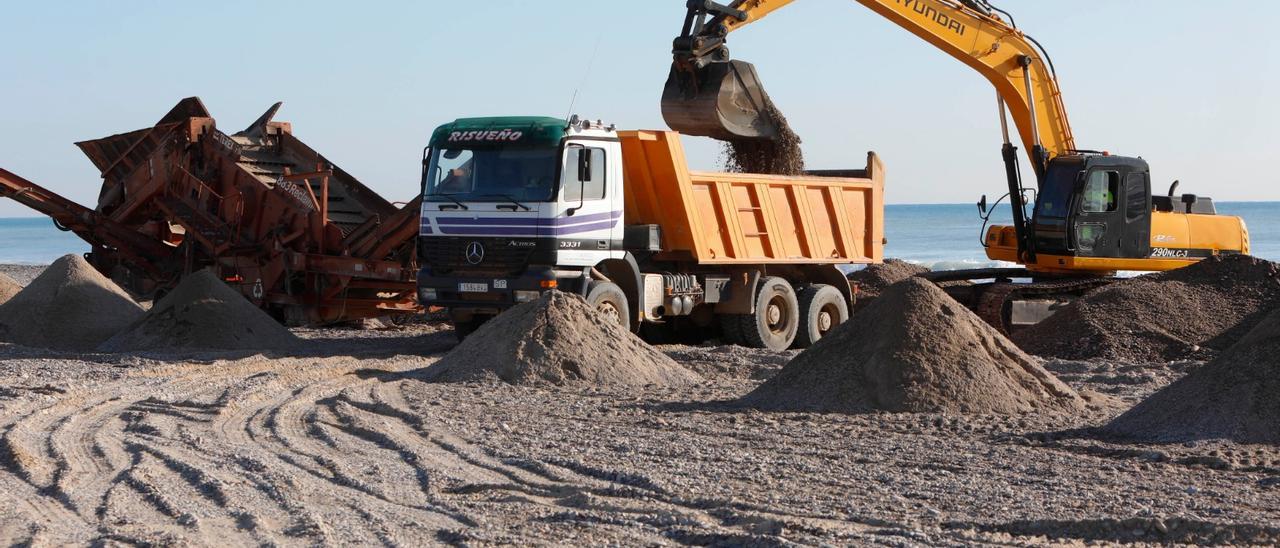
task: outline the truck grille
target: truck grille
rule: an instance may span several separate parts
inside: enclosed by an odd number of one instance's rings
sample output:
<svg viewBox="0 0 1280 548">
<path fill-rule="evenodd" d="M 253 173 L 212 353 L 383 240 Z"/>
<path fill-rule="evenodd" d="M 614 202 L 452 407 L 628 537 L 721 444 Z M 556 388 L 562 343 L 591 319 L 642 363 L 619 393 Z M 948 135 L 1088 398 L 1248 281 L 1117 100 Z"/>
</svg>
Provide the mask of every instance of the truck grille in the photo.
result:
<svg viewBox="0 0 1280 548">
<path fill-rule="evenodd" d="M 530 257 L 534 251 L 533 247 L 512 246 L 510 238 L 464 238 L 419 236 L 420 258 L 425 261 L 434 275 L 467 274 L 513 276 L 523 273 L 528 267 Z M 479 243 L 483 248 L 483 257 L 478 263 L 474 264 L 468 260 L 468 249 L 472 243 Z"/>
</svg>

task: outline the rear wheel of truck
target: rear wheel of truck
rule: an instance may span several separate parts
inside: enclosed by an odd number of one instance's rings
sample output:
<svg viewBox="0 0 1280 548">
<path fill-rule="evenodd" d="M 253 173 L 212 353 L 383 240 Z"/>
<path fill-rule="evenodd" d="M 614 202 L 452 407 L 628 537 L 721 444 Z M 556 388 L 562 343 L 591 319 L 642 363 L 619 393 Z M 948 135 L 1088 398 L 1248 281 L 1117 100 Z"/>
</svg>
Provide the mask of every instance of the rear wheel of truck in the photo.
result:
<svg viewBox="0 0 1280 548">
<path fill-rule="evenodd" d="M 741 315 L 739 328 L 745 345 L 750 347 L 783 350 L 789 348 L 795 339 L 799 326 L 800 317 L 798 300 L 794 289 L 787 280 L 777 277 L 769 277 L 761 281 L 756 297 L 754 314 Z"/>
<path fill-rule="evenodd" d="M 817 284 L 809 286 L 800 292 L 799 299 L 800 322 L 795 341 L 793 348 L 807 348 L 829 333 L 834 328 L 848 320 L 849 311 L 843 295 L 834 286 Z"/>
<path fill-rule="evenodd" d="M 619 286 L 611 282 L 598 282 L 592 286 L 586 300 L 601 315 L 618 322 L 625 330 L 630 330 L 631 320 L 629 306 L 625 295 Z"/>
</svg>

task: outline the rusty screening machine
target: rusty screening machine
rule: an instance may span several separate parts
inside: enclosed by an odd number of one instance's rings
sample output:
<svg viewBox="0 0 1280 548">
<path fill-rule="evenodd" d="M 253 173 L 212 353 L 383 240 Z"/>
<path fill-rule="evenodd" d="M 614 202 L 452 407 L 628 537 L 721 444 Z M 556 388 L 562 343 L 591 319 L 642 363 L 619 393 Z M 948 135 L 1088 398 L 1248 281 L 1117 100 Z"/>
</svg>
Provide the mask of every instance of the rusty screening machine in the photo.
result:
<svg viewBox="0 0 1280 548">
<path fill-rule="evenodd" d="M 323 324 L 415 311 L 416 258 L 413 242 L 418 230 L 419 197 L 401 207 L 392 204 L 293 136 L 290 123 L 272 121 L 281 103 L 277 103 L 244 131 L 229 135 L 221 131 L 198 97 L 183 99 L 153 127 L 76 144 L 102 173 L 103 183 L 95 208 L 82 206 L 0 168 L 0 196 L 8 197 L 51 217 L 58 228 L 74 232 L 93 247 L 87 258 L 96 268 L 136 294 L 155 297 L 174 287 L 185 273 L 212 267 L 225 281 L 282 322 L 293 324 Z"/>
</svg>

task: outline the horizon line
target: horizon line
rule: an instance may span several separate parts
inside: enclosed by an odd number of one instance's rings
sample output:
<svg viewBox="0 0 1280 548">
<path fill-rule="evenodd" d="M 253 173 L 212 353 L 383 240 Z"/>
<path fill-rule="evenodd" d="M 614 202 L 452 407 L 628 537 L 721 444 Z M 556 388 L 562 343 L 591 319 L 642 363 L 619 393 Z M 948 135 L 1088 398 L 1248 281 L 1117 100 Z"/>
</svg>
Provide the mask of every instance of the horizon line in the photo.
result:
<svg viewBox="0 0 1280 548">
<path fill-rule="evenodd" d="M 897 206 L 962 206 L 971 207 L 976 206 L 976 202 L 965 202 L 961 203 L 951 202 L 939 202 L 937 203 L 886 203 L 884 207 Z M 1258 204 L 1262 204 L 1273 203 L 1280 204 L 1280 200 L 1226 200 L 1222 201 L 1214 201 L 1218 204 L 1233 204 L 1237 203 Z M 45 218 L 51 218 L 45 215 L 33 214 L 34 215 L 12 216 L 0 216 L 0 220 L 36 219 Z"/>
</svg>

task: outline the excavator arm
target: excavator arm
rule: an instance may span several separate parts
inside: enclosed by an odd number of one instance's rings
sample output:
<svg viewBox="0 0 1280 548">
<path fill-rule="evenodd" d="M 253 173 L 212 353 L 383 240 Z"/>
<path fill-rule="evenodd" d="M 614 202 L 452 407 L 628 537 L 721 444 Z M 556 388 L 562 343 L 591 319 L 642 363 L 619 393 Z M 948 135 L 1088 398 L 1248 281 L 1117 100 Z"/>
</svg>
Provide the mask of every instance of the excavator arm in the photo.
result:
<svg viewBox="0 0 1280 548">
<path fill-rule="evenodd" d="M 983 0 L 854 0 L 981 73 L 997 89 L 1006 143 L 1010 142 L 1004 112 L 1007 108 L 1039 177 L 1052 156 L 1066 154 L 1076 149 L 1052 65 L 1033 40 L 996 14 L 996 9 Z M 726 139 L 771 138 L 776 134 L 765 108 L 767 97 L 751 64 L 730 59 L 726 45 L 727 35 L 795 2 L 791 0 L 737 0 L 726 6 L 710 1 L 691 0 L 681 35 L 674 42 L 674 63 L 662 100 L 664 117 L 672 128 L 685 133 Z"/>
</svg>

